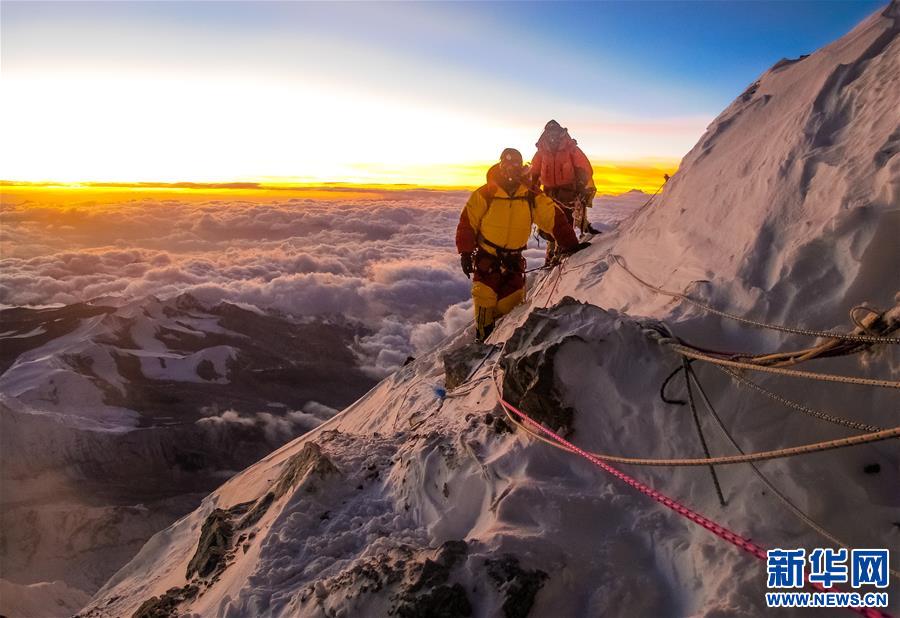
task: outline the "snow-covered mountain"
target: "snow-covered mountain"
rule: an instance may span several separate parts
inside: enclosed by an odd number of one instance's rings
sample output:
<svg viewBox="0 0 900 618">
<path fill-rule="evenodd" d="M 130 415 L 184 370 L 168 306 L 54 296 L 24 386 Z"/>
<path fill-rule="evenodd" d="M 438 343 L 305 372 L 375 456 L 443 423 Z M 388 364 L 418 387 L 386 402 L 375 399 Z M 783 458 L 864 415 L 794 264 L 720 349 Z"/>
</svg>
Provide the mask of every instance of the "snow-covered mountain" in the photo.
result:
<svg viewBox="0 0 900 618">
<path fill-rule="evenodd" d="M 884 310 L 896 306 L 900 257 L 900 5 L 896 1 L 836 42 L 803 59 L 778 62 L 714 121 L 658 199 L 559 267 L 533 277 L 527 302 L 502 321 L 486 349 L 470 345 L 471 330 L 464 331 L 389 377 L 337 416 L 228 480 L 197 509 L 157 535 L 94 596 L 82 616 L 435 616 L 760 615 L 764 610 L 764 565 L 573 455 L 535 440 L 500 414 L 493 378 L 502 374 L 505 397 L 591 451 L 645 457 L 702 457 L 689 408 L 662 401 L 659 387 L 682 359 L 653 336 L 662 325 L 698 346 L 751 353 L 800 347 L 810 340 L 724 320 L 686 302 L 652 292 L 629 275 L 612 256 L 649 281 L 752 319 L 817 329 L 851 330 L 849 310 L 862 302 Z M 900 548 L 900 450 L 896 440 L 757 464 L 768 481 L 820 526 L 853 546 Z M 787 509 L 747 465 L 717 467 L 726 504 L 720 505 L 707 468 L 627 468 L 628 473 L 768 548 L 832 545 Z M 746 451 L 760 451 L 848 435 L 848 430 L 775 403 L 705 364 L 694 367 L 724 425 Z M 781 395 L 860 424 L 896 426 L 897 390 L 819 382 L 766 374 L 748 374 L 756 383 Z M 803 369 L 897 380 L 900 362 L 895 346 L 882 346 L 851 356 L 813 360 Z M 702 420 L 712 454 L 732 454 L 734 450 L 706 413 Z M 675 382 L 668 397 L 685 397 Z"/>
<path fill-rule="evenodd" d="M 202 498 L 230 475 L 320 423 L 373 386 L 350 350 L 357 327 L 318 320 L 302 321 L 224 302 L 208 307 L 186 294 L 165 300 L 106 298 L 58 308 L 0 310 L 0 505 L 0 556 L 3 590 L 0 613 L 26 616 L 29 600 L 53 597 L 74 612 L 154 534 L 197 506 Z M 54 580 L 54 585 L 24 586 Z"/>
</svg>

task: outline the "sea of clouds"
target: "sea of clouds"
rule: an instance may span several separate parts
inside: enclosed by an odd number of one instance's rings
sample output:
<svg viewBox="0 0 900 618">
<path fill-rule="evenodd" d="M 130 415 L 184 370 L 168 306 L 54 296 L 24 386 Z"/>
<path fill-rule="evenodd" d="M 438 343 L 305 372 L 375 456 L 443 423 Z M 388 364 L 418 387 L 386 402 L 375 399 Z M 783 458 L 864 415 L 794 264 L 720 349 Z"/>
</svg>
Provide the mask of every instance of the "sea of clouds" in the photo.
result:
<svg viewBox="0 0 900 618">
<path fill-rule="evenodd" d="M 106 296 L 165 298 L 187 292 L 210 304 L 225 300 L 281 311 L 296 317 L 339 316 L 367 324 L 370 334 L 359 339 L 356 350 L 373 375 L 386 375 L 411 355 L 422 353 L 471 319 L 470 283 L 460 271 L 454 241 L 455 228 L 469 192 L 412 190 L 369 192 L 367 198 L 341 199 L 339 191 L 330 199 L 210 199 L 206 201 L 144 198 L 112 203 L 43 204 L 32 199 L 4 199 L 0 231 L 0 303 L 9 306 L 69 304 Z M 527 253 L 530 267 L 539 264 L 543 250 L 534 245 Z"/>
<path fill-rule="evenodd" d="M 138 298 L 150 295 L 162 298 L 189 292 L 205 302 L 232 301 L 280 311 L 299 317 L 338 315 L 367 324 L 372 332 L 357 343 L 373 373 L 387 372 L 466 323 L 470 317 L 469 282 L 460 271 L 454 243 L 455 227 L 468 194 L 464 192 L 392 191 L 366 199 L 209 200 L 201 202 L 143 199 L 111 204 L 44 205 L 25 200 L 3 204 L 1 238 L 3 252 L 0 261 L 0 303 L 8 306 L 68 304 L 111 295 Z"/>
</svg>

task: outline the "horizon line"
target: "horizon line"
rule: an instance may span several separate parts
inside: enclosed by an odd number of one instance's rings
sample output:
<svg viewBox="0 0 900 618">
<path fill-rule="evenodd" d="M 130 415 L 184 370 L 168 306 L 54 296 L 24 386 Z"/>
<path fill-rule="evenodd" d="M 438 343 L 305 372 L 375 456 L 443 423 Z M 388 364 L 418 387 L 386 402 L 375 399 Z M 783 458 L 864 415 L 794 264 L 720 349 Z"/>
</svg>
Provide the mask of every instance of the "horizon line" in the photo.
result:
<svg viewBox="0 0 900 618">
<path fill-rule="evenodd" d="M 100 190 L 107 189 L 131 190 L 210 191 L 269 191 L 282 192 L 319 190 L 337 192 L 366 190 L 389 191 L 467 191 L 477 189 L 480 185 L 432 185 L 409 183 L 346 182 L 348 181 L 278 183 L 237 181 L 225 182 L 199 182 L 187 181 L 165 182 L 141 181 L 132 182 L 112 181 L 96 181 L 70 182 L 50 180 L 30 181 L 23 181 L 8 179 L 0 179 L 0 190 L 17 188 L 22 189 Z M 647 192 L 640 187 L 633 187 L 619 192 L 598 191 L 597 195 L 620 195 L 633 191 Z"/>
</svg>

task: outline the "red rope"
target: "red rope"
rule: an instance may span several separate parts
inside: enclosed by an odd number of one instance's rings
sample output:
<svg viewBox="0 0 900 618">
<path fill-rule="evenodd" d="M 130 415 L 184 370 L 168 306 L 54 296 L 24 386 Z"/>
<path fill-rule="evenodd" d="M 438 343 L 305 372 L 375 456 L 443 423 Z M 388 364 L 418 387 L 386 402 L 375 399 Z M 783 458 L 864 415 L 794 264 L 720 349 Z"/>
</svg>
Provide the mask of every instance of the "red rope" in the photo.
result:
<svg viewBox="0 0 900 618">
<path fill-rule="evenodd" d="M 760 560 L 767 560 L 766 551 L 760 546 L 696 512 L 684 505 L 644 484 L 573 444 L 531 418 L 521 411 L 504 400 L 499 386 L 495 381 L 498 391 L 498 399 L 502 406 L 539 430 L 615 477 L 672 510 Z M 851 607 L 854 612 L 872 618 L 882 618 L 890 615 L 871 608 Z M 809 585 L 823 592 L 836 590 L 826 588 L 820 584 L 807 581 Z"/>
</svg>

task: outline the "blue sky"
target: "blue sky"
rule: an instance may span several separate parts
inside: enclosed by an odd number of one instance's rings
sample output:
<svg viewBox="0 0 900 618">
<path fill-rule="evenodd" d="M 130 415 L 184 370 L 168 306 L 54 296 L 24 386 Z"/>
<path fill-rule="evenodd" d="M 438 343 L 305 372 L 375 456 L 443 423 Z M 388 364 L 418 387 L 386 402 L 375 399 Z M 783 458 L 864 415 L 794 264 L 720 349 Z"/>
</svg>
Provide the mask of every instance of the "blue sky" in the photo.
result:
<svg viewBox="0 0 900 618">
<path fill-rule="evenodd" d="M 4 130 L 18 146 L 12 172 L 49 177 L 67 165 L 67 175 L 124 179 L 130 172 L 120 153 L 129 147 L 121 125 L 131 123 L 144 148 L 130 180 L 194 179 L 201 180 L 294 176 L 324 177 L 391 173 L 417 165 L 445 165 L 490 160 L 504 143 L 521 148 L 527 157 L 544 122 L 552 116 L 568 126 L 595 159 L 630 161 L 680 158 L 696 141 L 709 121 L 778 59 L 809 53 L 849 31 L 884 2 L 810 2 L 706 2 L 484 3 L 118 2 L 2 3 L 2 41 Z M 58 161 L 33 145 L 34 136 L 58 142 Z M 193 132 L 197 136 L 183 156 L 171 153 L 171 142 Z M 297 155 L 297 145 L 322 149 L 316 161 Z M 95 145 L 73 165 L 74 152 L 87 139 Z M 45 99 L 64 92 L 66 105 L 49 105 Z M 341 148 L 325 145 L 334 135 L 343 143 Z M 226 161 L 221 154 L 228 144 L 234 147 Z"/>
</svg>

